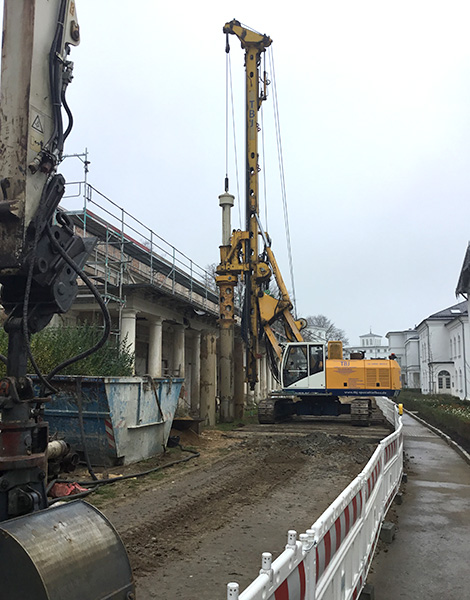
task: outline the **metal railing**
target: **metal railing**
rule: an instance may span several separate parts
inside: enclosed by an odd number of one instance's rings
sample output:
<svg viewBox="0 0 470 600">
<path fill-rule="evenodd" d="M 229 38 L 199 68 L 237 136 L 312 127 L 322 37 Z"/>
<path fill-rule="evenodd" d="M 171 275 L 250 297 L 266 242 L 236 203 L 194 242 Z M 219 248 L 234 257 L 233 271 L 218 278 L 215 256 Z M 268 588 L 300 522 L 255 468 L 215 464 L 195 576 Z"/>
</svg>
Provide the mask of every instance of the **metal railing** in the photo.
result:
<svg viewBox="0 0 470 600">
<path fill-rule="evenodd" d="M 356 600 L 365 584 L 379 536 L 381 526 L 389 507 L 400 486 L 403 472 L 403 424 L 396 405 L 387 398 L 377 398 L 377 404 L 387 420 L 393 424 L 395 431 L 379 443 L 378 447 L 363 470 L 326 510 L 308 530 L 297 538 L 296 530 L 289 531 L 285 550 L 273 563 L 271 553 L 263 553 L 260 574 L 240 595 L 238 583 L 228 583 L 227 588 L 227 600 L 274 600 L 278 598 L 293 600 Z"/>
<path fill-rule="evenodd" d="M 101 272 L 105 287 L 105 292 L 111 299 L 123 302 L 122 286 L 126 284 L 139 283 L 148 283 L 174 295 L 179 296 L 199 307 L 216 315 L 218 314 L 218 296 L 213 284 L 214 276 L 127 211 L 87 182 L 79 181 L 67 183 L 69 191 L 72 186 L 78 186 L 78 193 L 69 193 L 63 199 L 83 197 L 83 207 L 79 210 L 66 210 L 85 235 L 93 235 L 98 237 L 100 241 L 95 252 L 94 265 L 97 271 Z M 111 279 L 114 283 L 112 294 L 108 289 Z"/>
</svg>

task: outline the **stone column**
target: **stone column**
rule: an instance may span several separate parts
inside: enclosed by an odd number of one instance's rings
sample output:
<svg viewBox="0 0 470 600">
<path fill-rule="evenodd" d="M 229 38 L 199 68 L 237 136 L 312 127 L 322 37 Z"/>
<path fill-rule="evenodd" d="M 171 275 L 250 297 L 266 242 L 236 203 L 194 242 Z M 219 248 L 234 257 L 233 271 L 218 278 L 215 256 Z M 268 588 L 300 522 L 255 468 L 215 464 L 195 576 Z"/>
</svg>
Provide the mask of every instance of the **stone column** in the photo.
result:
<svg viewBox="0 0 470 600">
<path fill-rule="evenodd" d="M 217 341 L 216 334 L 208 331 L 204 331 L 201 338 L 200 355 L 200 417 L 204 419 L 203 424 L 210 426 L 215 425 L 216 419 L 216 404 L 217 382 Z"/>
<path fill-rule="evenodd" d="M 154 378 L 158 378 L 162 377 L 162 327 L 163 317 L 153 317 L 149 319 L 149 344 L 148 371 L 150 376 Z"/>
<path fill-rule="evenodd" d="M 173 348 L 173 360 L 172 371 L 174 376 L 184 377 L 185 373 L 185 329 L 184 325 L 180 324 L 175 324 L 173 327 L 174 331 Z"/>
<path fill-rule="evenodd" d="M 244 363 L 244 348 L 242 340 L 239 338 L 235 338 L 234 353 L 234 389 L 235 419 L 243 420 L 245 403 L 245 387 L 244 382 L 245 378 Z"/>
<path fill-rule="evenodd" d="M 191 415 L 197 419 L 200 415 L 200 396 L 201 366 L 201 361 L 200 357 L 201 349 L 201 331 L 193 331 L 191 362 L 191 386 L 190 395 Z"/>
<path fill-rule="evenodd" d="M 136 338 L 136 319 L 137 311 L 132 309 L 123 309 L 121 316 L 120 340 L 126 343 L 130 351 L 134 354 L 133 373 L 135 373 L 135 360 Z"/>
</svg>

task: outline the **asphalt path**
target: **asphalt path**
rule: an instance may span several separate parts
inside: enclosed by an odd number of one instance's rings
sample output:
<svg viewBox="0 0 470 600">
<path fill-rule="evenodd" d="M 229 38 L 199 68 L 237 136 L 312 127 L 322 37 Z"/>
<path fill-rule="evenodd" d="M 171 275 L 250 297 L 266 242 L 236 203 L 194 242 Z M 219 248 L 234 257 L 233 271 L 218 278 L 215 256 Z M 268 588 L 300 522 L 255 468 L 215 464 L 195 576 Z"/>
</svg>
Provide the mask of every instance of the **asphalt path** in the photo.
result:
<svg viewBox="0 0 470 600">
<path fill-rule="evenodd" d="M 398 528 L 395 539 L 389 546 L 387 552 L 382 552 L 376 557 L 368 581 L 374 585 L 375 600 L 440 600 L 449 598 L 463 600 L 470 598 L 470 569 L 468 560 L 470 548 L 470 466 L 445 441 L 409 416 L 404 415 L 405 451 L 409 458 L 407 470 L 408 479 L 402 505 L 397 507 L 398 519 Z"/>
</svg>

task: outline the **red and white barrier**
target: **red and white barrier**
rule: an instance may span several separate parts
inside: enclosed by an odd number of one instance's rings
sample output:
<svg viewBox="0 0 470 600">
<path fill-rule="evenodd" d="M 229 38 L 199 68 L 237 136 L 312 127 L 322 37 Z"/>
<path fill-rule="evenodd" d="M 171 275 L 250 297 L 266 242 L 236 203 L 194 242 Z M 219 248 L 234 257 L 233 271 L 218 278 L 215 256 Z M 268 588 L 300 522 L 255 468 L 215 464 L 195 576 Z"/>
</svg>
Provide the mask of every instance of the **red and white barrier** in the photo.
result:
<svg viewBox="0 0 470 600">
<path fill-rule="evenodd" d="M 227 587 L 227 600 L 357 600 L 365 583 L 385 515 L 399 488 L 403 472 L 403 426 L 396 405 L 386 397 L 377 399 L 377 404 L 385 416 L 395 426 L 395 431 L 380 443 L 364 469 L 338 497 L 305 534 L 300 535 L 298 540 L 295 530 L 289 531 L 286 549 L 273 563 L 271 553 L 263 553 L 260 575 L 240 594 L 238 584 L 230 583 Z"/>
</svg>

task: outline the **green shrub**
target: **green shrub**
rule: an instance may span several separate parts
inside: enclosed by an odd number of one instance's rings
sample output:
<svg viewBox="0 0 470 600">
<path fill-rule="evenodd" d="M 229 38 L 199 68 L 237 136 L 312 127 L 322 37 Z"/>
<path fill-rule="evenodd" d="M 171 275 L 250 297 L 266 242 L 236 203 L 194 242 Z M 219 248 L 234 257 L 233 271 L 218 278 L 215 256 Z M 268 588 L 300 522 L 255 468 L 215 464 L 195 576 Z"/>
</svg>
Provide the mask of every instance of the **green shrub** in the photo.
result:
<svg viewBox="0 0 470 600">
<path fill-rule="evenodd" d="M 32 353 L 42 373 L 47 374 L 60 363 L 92 347 L 100 338 L 102 334 L 102 329 L 94 325 L 85 324 L 71 327 L 49 327 L 32 336 L 31 343 Z M 89 356 L 65 368 L 57 374 L 62 375 L 107 376 L 132 376 L 134 356 L 125 342 L 119 344 L 113 335 L 101 349 Z M 6 356 L 8 341 L 6 332 L 1 327 L 0 332 L 0 353 Z M 2 364 L 0 371 L 2 377 L 7 372 Z M 34 372 L 30 363 L 28 367 L 29 374 Z"/>
</svg>

